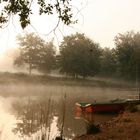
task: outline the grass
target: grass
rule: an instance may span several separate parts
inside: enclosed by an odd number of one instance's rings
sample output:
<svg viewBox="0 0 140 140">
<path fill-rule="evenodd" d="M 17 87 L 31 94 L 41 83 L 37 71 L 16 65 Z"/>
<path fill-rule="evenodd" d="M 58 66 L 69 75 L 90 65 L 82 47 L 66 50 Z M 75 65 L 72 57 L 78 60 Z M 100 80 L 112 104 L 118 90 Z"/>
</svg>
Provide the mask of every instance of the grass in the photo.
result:
<svg viewBox="0 0 140 140">
<path fill-rule="evenodd" d="M 62 77 L 55 77 L 47 75 L 40 75 L 34 74 L 30 75 L 26 73 L 16 73 L 2 72 L 4 73 L 0 73 L 0 84 L 4 84 L 19 83 L 28 83 L 39 84 L 37 83 L 46 84 L 52 84 L 61 85 L 82 86 L 93 86 L 110 87 L 125 87 L 127 88 L 132 87 L 130 88 L 135 87 L 135 83 L 118 80 L 114 79 L 104 78 L 98 78 L 96 77 L 84 79 L 80 78 L 78 79 Z"/>
</svg>

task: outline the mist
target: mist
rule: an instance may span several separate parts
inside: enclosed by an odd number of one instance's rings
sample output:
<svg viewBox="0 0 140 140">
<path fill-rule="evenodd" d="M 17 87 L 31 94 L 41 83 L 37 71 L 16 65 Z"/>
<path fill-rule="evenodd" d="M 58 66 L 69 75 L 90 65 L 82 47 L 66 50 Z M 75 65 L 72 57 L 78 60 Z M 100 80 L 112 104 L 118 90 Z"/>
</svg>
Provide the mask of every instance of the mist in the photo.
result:
<svg viewBox="0 0 140 140">
<path fill-rule="evenodd" d="M 120 1 L 110 0 L 106 1 L 96 0 L 80 0 L 73 2 L 70 0 L 60 0 L 48 1 L 38 0 L 38 4 L 33 1 L 25 2 L 16 0 L 14 1 L 6 1 L 5 4 L 11 4 L 5 9 L 0 17 L 0 43 L 1 41 L 0 54 L 0 140 L 78 140 L 93 139 L 98 136 L 102 139 L 127 139 L 127 132 L 122 126 L 127 126 L 127 130 L 130 128 L 132 121 L 130 118 L 131 114 L 135 118 L 136 112 L 140 117 L 140 110 L 138 104 L 140 104 L 140 33 L 139 29 L 140 21 L 139 8 L 140 2 L 137 0 L 128 0 Z M 139 129 L 135 130 L 136 121 L 132 128 L 132 137 L 139 133 L 138 140 L 140 135 Z M 0 1 L 0 12 L 3 5 L 3 1 Z M 105 138 L 109 129 L 113 131 Z M 126 137 L 121 137 L 123 132 L 126 134 Z M 113 128 L 120 125 L 122 128 Z M 106 134 L 101 136 L 104 130 Z M 114 135 L 118 134 L 119 138 Z"/>
<path fill-rule="evenodd" d="M 21 140 L 25 139 L 29 140 L 33 139 L 44 140 L 46 139 L 51 140 L 59 138 L 62 138 L 70 140 L 78 136 L 89 133 L 89 126 L 105 123 L 117 115 L 113 114 L 104 115 L 91 113 L 79 112 L 76 111 L 76 103 L 96 104 L 104 103 L 108 103 L 116 101 L 126 101 L 129 95 L 137 95 L 138 93 L 137 87 L 135 83 L 134 77 L 127 77 L 131 72 L 121 75 L 120 67 L 116 63 L 116 55 L 113 55 L 115 51 L 109 48 L 102 49 L 97 42 L 92 41 L 82 34 L 78 33 L 66 38 L 78 38 L 79 43 L 83 43 L 75 49 L 72 43 L 71 47 L 63 47 L 63 45 L 67 40 L 62 41 L 62 48 L 59 55 L 55 53 L 53 43 L 49 42 L 42 44 L 42 39 L 38 36 L 32 33 L 20 38 L 21 44 L 32 44 L 31 48 L 25 45 L 22 49 L 17 48 L 9 49 L 4 53 L 0 55 L 0 110 L 1 115 L 0 130 L 1 130 L 0 139 L 3 140 L 12 138 L 16 140 Z M 14 61 L 18 62 L 16 66 L 14 65 Z M 36 47 L 37 43 L 42 45 Z M 24 64 L 21 68 L 19 64 Z M 30 37 L 32 41 L 28 40 Z"/>
</svg>

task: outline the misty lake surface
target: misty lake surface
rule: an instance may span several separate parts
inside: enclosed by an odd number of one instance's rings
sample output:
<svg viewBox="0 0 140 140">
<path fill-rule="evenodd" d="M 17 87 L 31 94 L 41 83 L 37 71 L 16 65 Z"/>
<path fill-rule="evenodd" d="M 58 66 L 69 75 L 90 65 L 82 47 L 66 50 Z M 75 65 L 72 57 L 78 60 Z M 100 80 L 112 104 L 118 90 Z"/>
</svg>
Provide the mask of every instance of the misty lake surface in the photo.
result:
<svg viewBox="0 0 140 140">
<path fill-rule="evenodd" d="M 128 95 L 136 94 L 136 90 L 132 88 L 123 88 L 92 86 L 81 86 L 83 85 L 78 86 L 60 85 L 30 84 L 24 83 L 26 84 L 1 84 L 0 87 L 0 140 L 52 140 L 61 135 L 63 128 L 63 137 L 68 140 L 72 139 L 76 136 L 79 136 L 87 133 L 87 128 L 90 121 L 94 122 L 96 124 L 110 120 L 114 115 L 98 115 L 92 114 L 93 117 L 89 116 L 90 120 L 81 117 L 77 117 L 74 108 L 76 102 L 83 102 L 104 101 L 119 98 L 127 98 L 127 94 Z"/>
</svg>

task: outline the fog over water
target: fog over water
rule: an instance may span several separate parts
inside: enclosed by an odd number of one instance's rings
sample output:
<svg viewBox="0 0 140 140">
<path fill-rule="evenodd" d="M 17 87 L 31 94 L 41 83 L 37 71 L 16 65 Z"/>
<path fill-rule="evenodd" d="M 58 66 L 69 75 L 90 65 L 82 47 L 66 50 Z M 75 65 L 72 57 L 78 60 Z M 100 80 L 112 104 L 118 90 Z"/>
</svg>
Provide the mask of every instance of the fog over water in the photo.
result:
<svg viewBox="0 0 140 140">
<path fill-rule="evenodd" d="M 60 135 L 62 122 L 63 122 L 64 104 L 66 104 L 65 109 L 64 129 L 63 134 L 66 139 L 71 139 L 78 135 L 86 134 L 87 125 L 85 120 L 81 118 L 82 119 L 77 119 L 75 115 L 74 106 L 76 102 L 93 102 L 94 100 L 98 101 L 102 101 L 114 99 L 119 98 L 126 98 L 128 95 L 137 93 L 134 89 L 128 88 L 129 89 L 123 88 L 116 88 L 93 86 L 78 85 L 76 86 L 72 85 L 42 84 L 28 84 L 18 83 L 16 84 L 13 83 L 9 84 L 1 84 L 0 87 L 0 135 L 1 140 L 24 140 L 22 139 L 30 140 L 34 140 L 41 139 L 42 135 L 43 134 L 51 140 Z M 99 115 L 94 115 L 93 118 L 94 122 L 97 123 L 104 122 L 112 118 L 112 116 L 105 116 L 103 117 Z M 66 93 L 66 99 L 63 98 Z"/>
</svg>

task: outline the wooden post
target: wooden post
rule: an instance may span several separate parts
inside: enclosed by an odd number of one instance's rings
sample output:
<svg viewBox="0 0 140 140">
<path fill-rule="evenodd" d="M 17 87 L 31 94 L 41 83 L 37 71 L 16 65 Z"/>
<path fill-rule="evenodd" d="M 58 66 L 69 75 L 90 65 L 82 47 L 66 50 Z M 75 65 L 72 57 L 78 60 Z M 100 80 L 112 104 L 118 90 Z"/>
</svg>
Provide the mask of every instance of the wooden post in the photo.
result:
<svg viewBox="0 0 140 140">
<path fill-rule="evenodd" d="M 64 98 L 63 111 L 62 123 L 61 132 L 61 139 L 63 140 L 63 136 L 64 126 L 65 117 L 66 107 L 66 94 L 65 92 Z"/>
</svg>

